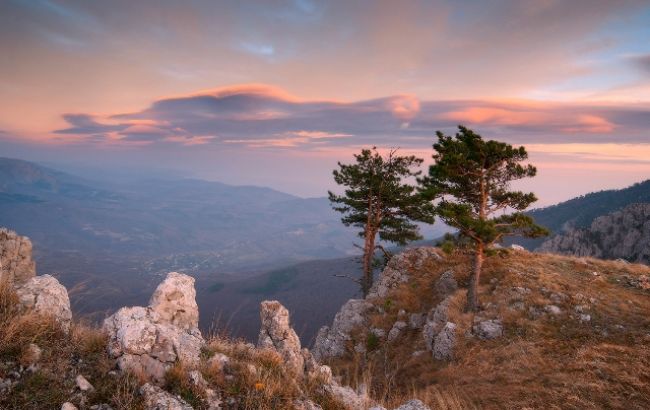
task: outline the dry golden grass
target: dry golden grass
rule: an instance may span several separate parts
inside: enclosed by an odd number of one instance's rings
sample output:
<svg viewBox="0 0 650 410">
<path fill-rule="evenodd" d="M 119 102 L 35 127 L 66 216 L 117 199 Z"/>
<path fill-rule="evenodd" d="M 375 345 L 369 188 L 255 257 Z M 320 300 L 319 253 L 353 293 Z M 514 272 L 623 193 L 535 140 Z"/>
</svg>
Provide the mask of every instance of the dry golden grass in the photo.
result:
<svg viewBox="0 0 650 410">
<path fill-rule="evenodd" d="M 16 297 L 12 288 L 3 282 L 0 286 L 0 378 L 6 378 L 12 372 L 28 366 L 32 361 L 27 349 L 30 343 L 35 343 L 43 350 L 35 371 L 23 371 L 19 383 L 15 385 L 9 393 L 0 396 L 0 408 L 15 409 L 48 409 L 59 408 L 64 401 L 72 401 L 79 405 L 78 398 L 74 396 L 76 374 L 82 374 L 94 385 L 95 390 L 88 395 L 86 406 L 104 403 L 110 404 L 114 409 L 126 410 L 142 408 L 141 400 L 137 392 L 138 384 L 133 376 L 127 374 L 112 376 L 108 374 L 114 365 L 107 355 L 105 335 L 97 329 L 80 324 L 74 324 L 67 335 L 52 319 L 29 312 L 19 312 Z"/>
<path fill-rule="evenodd" d="M 487 259 L 481 281 L 481 301 L 485 309 L 478 314 L 484 319 L 499 318 L 504 322 L 505 336 L 496 340 L 484 341 L 465 336 L 471 329 L 475 315 L 464 313 L 465 291 L 471 260 L 467 255 L 456 253 L 438 262 L 433 261 L 411 273 L 413 277 L 385 299 L 374 301 L 387 312 L 370 317 L 370 326 L 390 330 L 400 309 L 411 312 L 427 312 L 441 301 L 434 290 L 434 285 L 440 274 L 449 269 L 454 271 L 461 287 L 451 299 L 448 319 L 458 325 L 455 359 L 448 363 L 434 360 L 428 352 L 414 358 L 413 351 L 426 350 L 421 331 L 408 330 L 394 343 L 382 342 L 365 357 L 349 357 L 331 363 L 336 373 L 353 385 L 369 379 L 371 394 L 392 407 L 411 397 L 418 397 L 435 409 L 474 408 L 616 408 L 635 409 L 650 408 L 650 309 L 650 291 L 632 287 L 628 279 L 650 274 L 650 267 L 602 260 L 503 251 Z M 563 312 L 557 316 L 543 313 L 544 307 L 551 304 L 558 306 Z M 513 291 L 513 287 L 529 288 L 530 292 L 521 297 Z M 576 308 L 591 316 L 591 321 L 582 323 Z M 353 336 L 357 342 L 367 338 L 366 331 L 361 330 Z"/>
</svg>

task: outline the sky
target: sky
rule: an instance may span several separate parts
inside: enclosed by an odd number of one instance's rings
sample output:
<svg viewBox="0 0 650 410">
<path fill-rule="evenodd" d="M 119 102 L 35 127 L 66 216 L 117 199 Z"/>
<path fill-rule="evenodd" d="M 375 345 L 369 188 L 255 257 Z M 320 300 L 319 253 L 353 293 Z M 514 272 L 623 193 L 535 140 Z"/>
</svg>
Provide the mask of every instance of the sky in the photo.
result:
<svg viewBox="0 0 650 410">
<path fill-rule="evenodd" d="M 488 138 L 526 146 L 539 176 L 519 185 L 537 193 L 543 206 L 595 190 L 620 188 L 650 177 L 650 2 L 646 0 L 340 1 L 122 1 L 4 0 L 0 4 L 0 155 L 38 161 L 72 170 L 93 169 L 98 173 L 138 176 L 152 173 L 217 180 L 228 183 L 264 185 L 302 196 L 321 196 L 333 186 L 331 173 L 338 161 L 349 162 L 362 147 L 392 148 L 430 160 L 436 129 L 449 134 L 461 123 Z"/>
</svg>

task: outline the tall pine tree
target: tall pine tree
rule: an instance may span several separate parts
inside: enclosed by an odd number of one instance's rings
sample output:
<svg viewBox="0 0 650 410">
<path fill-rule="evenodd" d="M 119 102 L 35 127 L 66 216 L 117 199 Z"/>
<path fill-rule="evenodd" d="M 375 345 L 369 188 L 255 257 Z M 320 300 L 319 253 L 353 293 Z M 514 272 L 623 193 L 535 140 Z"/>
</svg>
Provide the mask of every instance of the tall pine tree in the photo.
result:
<svg viewBox="0 0 650 410">
<path fill-rule="evenodd" d="M 470 239 L 474 246 L 474 264 L 468 288 L 466 311 L 475 311 L 479 308 L 478 287 L 486 248 L 506 236 L 515 235 L 534 237 L 547 235 L 546 229 L 534 223 L 531 217 L 522 212 L 538 199 L 534 194 L 510 190 L 510 182 L 536 175 L 536 168 L 529 164 L 525 165 L 520 164 L 529 157 L 524 147 L 516 148 L 508 144 L 492 140 L 484 141 L 482 137 L 466 127 L 460 126 L 454 138 L 437 131 L 438 142 L 433 145 L 435 152 L 433 156 L 434 163 L 430 166 L 428 176 L 420 180 L 422 191 L 427 197 L 436 199 L 436 214 L 447 224 L 458 229 L 460 234 Z"/>
<path fill-rule="evenodd" d="M 416 187 L 407 183 L 405 179 L 417 177 L 422 173 L 418 169 L 424 160 L 411 156 L 399 156 L 394 149 L 384 157 L 373 146 L 373 150 L 363 149 L 360 154 L 355 154 L 356 163 L 349 165 L 338 163 L 340 169 L 332 171 L 336 183 L 345 187 L 344 195 L 339 195 L 329 192 L 329 198 L 335 210 L 344 214 L 341 221 L 347 226 L 361 227 L 359 234 L 364 240 L 362 261 L 363 265 L 363 274 L 360 282 L 363 295 L 367 295 L 373 283 L 373 261 L 377 247 L 377 236 L 383 241 L 403 245 L 410 241 L 421 239 L 418 228 L 414 221 L 433 223 L 433 204 L 419 193 Z"/>
</svg>

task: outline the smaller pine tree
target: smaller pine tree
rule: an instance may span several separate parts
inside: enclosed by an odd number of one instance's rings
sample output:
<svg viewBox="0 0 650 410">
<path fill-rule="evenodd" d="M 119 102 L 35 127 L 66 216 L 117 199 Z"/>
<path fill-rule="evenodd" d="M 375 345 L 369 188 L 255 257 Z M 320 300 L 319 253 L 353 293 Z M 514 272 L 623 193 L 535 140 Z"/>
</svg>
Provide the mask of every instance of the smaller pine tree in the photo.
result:
<svg viewBox="0 0 650 410">
<path fill-rule="evenodd" d="M 460 234 L 472 241 L 474 250 L 474 266 L 468 289 L 467 304 L 466 310 L 475 311 L 479 308 L 478 295 L 478 288 L 485 250 L 493 243 L 501 241 L 505 236 L 518 235 L 529 237 L 537 237 L 549 234 L 546 229 L 534 223 L 533 219 L 522 212 L 538 199 L 534 194 L 510 190 L 510 181 L 536 176 L 536 168 L 531 165 L 521 165 L 529 157 L 524 147 L 516 148 L 506 143 L 491 140 L 485 141 L 482 137 L 466 127 L 459 126 L 459 132 L 453 137 L 437 132 L 438 142 L 434 144 L 434 163 L 430 166 L 428 176 L 420 180 L 422 193 L 431 199 L 437 199 L 436 213 L 447 224 L 458 229 Z"/>
<path fill-rule="evenodd" d="M 433 206 L 424 196 L 419 193 L 416 187 L 407 183 L 405 179 L 417 177 L 422 173 L 418 169 L 424 160 L 411 156 L 399 156 L 394 149 L 384 158 L 375 147 L 371 149 L 363 149 L 360 154 L 354 154 L 356 163 L 348 165 L 338 162 L 339 169 L 332 172 L 336 183 L 345 187 L 344 195 L 339 195 L 329 192 L 329 198 L 335 210 L 344 214 L 342 221 L 344 225 L 361 228 L 358 235 L 364 239 L 362 260 L 363 274 L 360 283 L 363 295 L 367 295 L 373 283 L 373 261 L 376 249 L 382 247 L 377 244 L 377 236 L 383 241 L 403 245 L 411 241 L 421 239 L 418 227 L 413 221 L 434 223 Z"/>
</svg>

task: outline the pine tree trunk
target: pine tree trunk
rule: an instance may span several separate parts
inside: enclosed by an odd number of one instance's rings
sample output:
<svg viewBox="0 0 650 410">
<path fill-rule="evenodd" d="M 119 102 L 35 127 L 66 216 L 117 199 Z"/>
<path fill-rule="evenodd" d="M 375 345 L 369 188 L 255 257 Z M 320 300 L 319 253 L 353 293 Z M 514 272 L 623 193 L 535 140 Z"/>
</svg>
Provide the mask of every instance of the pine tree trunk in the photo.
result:
<svg viewBox="0 0 650 410">
<path fill-rule="evenodd" d="M 372 267 L 375 248 L 375 240 L 376 232 L 371 228 L 366 229 L 366 236 L 364 245 L 363 264 L 363 276 L 361 281 L 361 285 L 364 298 L 367 296 L 373 283 L 373 267 Z"/>
<path fill-rule="evenodd" d="M 482 242 L 479 242 L 476 247 L 474 258 L 473 270 L 469 282 L 467 298 L 466 312 L 475 312 L 479 309 L 478 294 L 478 290 L 480 277 L 482 269 L 484 254 L 483 256 L 484 247 Z"/>
</svg>

